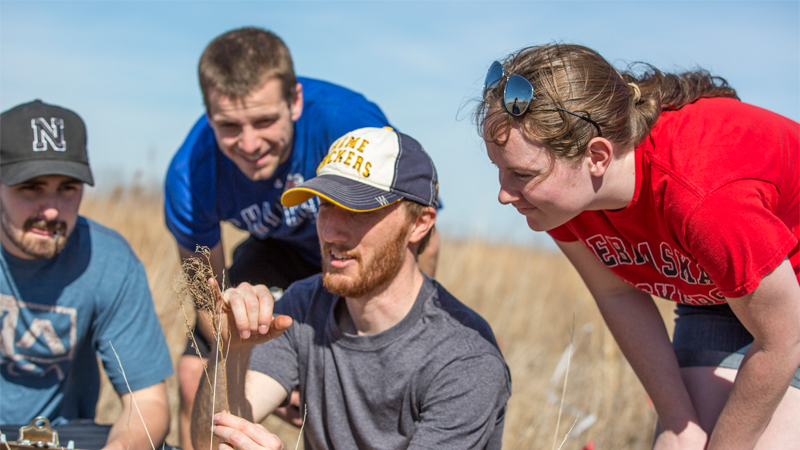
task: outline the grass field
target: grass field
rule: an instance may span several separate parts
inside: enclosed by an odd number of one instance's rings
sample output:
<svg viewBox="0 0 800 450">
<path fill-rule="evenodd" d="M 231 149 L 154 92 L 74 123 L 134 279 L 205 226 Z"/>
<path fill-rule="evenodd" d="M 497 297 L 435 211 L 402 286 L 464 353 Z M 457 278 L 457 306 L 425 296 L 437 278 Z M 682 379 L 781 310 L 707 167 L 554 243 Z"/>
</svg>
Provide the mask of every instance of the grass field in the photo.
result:
<svg viewBox="0 0 800 450">
<path fill-rule="evenodd" d="M 558 254 L 510 245 L 492 245 L 475 240 L 450 240 L 444 229 L 437 279 L 455 296 L 482 315 L 492 326 L 511 371 L 513 394 L 509 402 L 504 435 L 504 449 L 557 449 L 574 423 L 575 427 L 561 449 L 582 449 L 590 443 L 597 449 L 650 449 L 656 416 L 641 386 L 605 326 L 585 286 L 564 257 Z M 81 214 L 123 233 L 145 266 L 158 314 L 175 363 L 185 347 L 186 328 L 171 283 L 179 268 L 177 246 L 164 225 L 161 194 L 134 187 L 116 190 L 108 195 L 89 194 L 83 201 Z M 121 408 L 119 400 L 105 380 L 96 419 L 104 424 L 113 421 Z M 176 375 L 166 381 L 173 413 L 168 443 L 178 446 L 177 421 L 178 396 Z M 280 436 L 290 449 L 294 447 L 299 430 L 270 417 L 264 425 Z M 237 230 L 224 227 L 223 232 L 228 257 L 232 247 L 244 236 Z M 671 333 L 672 322 L 672 303 L 660 299 L 658 303 Z M 559 369 L 559 363 L 571 341 L 573 345 L 568 372 Z M 563 391 L 564 407 L 559 409 Z"/>
</svg>

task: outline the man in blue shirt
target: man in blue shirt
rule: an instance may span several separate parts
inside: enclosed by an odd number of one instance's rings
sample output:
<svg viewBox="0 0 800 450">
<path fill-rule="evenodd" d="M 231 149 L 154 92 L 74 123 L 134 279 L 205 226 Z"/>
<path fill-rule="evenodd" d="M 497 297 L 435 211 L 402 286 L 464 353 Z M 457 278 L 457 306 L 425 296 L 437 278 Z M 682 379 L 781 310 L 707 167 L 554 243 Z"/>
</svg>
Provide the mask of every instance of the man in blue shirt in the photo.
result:
<svg viewBox="0 0 800 450">
<path fill-rule="evenodd" d="M 164 380 L 172 374 L 172 365 L 164 336 L 157 317 L 142 264 L 120 234 L 78 215 L 84 183 L 94 184 L 87 157 L 85 124 L 75 112 L 36 100 L 1 113 L 0 120 L 0 244 L 0 412 L 0 426 L 27 425 L 36 417 L 45 417 L 55 426 L 93 421 L 100 388 L 98 357 L 122 401 L 123 411 L 110 429 L 89 425 L 80 430 L 94 436 L 99 428 L 103 436 L 97 446 L 110 450 L 144 450 L 161 445 L 169 429 L 169 411 Z M 87 441 L 76 441 L 78 448 L 93 448 Z M 142 419 L 133 410 L 133 396 Z"/>
<path fill-rule="evenodd" d="M 200 59 L 198 73 L 206 110 L 174 157 L 167 174 L 165 185 L 165 215 L 167 226 L 178 241 L 181 258 L 192 256 L 198 244 L 211 248 L 211 267 L 220 280 L 225 265 L 219 222 L 226 221 L 250 233 L 250 237 L 235 250 L 232 263 L 225 276 L 226 284 L 237 285 L 242 282 L 267 285 L 277 294 L 294 282 L 320 272 L 320 254 L 315 224 L 319 203 L 317 197 L 288 208 L 280 204 L 281 193 L 312 177 L 334 140 L 352 130 L 363 127 L 381 127 L 390 125 L 379 107 L 360 94 L 327 82 L 295 76 L 290 52 L 280 38 L 267 31 L 255 28 L 243 28 L 230 31 L 216 38 L 208 45 Z M 194 340 L 199 348 L 193 349 L 190 342 L 179 364 L 179 377 L 181 388 L 181 447 L 191 450 L 189 431 L 192 406 L 202 372 L 202 361 L 197 354 L 207 357 L 212 339 L 209 325 L 201 318 L 198 322 Z M 438 246 L 438 235 L 434 235 L 431 245 L 420 257 L 420 266 L 433 277 Z M 296 424 L 300 423 L 299 411 L 293 410 L 293 416 L 282 415 Z"/>
</svg>

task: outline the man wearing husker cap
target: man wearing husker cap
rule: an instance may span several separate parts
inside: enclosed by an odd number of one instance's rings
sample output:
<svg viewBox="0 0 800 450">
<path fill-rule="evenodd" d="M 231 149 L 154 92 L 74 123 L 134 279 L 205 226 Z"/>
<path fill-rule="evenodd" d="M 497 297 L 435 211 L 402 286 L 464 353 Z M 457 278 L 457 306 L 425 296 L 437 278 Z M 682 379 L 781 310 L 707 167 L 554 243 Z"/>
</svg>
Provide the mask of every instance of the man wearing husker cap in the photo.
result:
<svg viewBox="0 0 800 450">
<path fill-rule="evenodd" d="M 84 184 L 94 185 L 86 150 L 86 129 L 80 117 L 72 111 L 36 100 L 7 110 L 0 115 L 0 239 L 0 352 L 0 425 L 18 429 L 40 415 L 48 419 L 58 432 L 60 426 L 76 420 L 68 430 L 60 429 L 61 440 L 75 439 L 78 448 L 92 448 L 145 450 L 152 447 L 141 419 L 131 417 L 133 395 L 155 445 L 161 445 L 169 429 L 169 412 L 164 381 L 173 370 L 163 333 L 155 313 L 143 266 L 120 234 L 78 215 Z M 123 411 L 110 429 L 92 424 L 100 386 L 97 356 L 122 400 Z M 111 345 L 116 349 L 126 373 L 128 388 Z M 82 435 L 70 438 L 69 430 Z"/>
<path fill-rule="evenodd" d="M 287 402 L 290 391 L 299 387 L 302 410 L 308 410 L 303 439 L 307 449 L 348 448 L 501 448 L 505 406 L 510 393 L 510 376 L 488 323 L 420 271 L 416 258 L 434 226 L 439 187 L 434 164 L 415 139 L 387 128 L 363 128 L 351 132 L 334 142 L 318 169 L 317 176 L 283 193 L 283 204 L 296 205 L 315 195 L 321 199 L 317 225 L 324 272 L 293 284 L 276 304 L 264 286 L 241 285 L 224 293 L 228 324 L 233 324 L 231 348 L 226 365 L 230 411 L 214 415 L 214 437 L 236 448 L 281 448 L 280 440 L 258 424 L 274 409 Z M 193 415 L 194 448 L 208 447 L 213 392 L 204 381 L 199 387 Z M 224 394 L 218 391 L 216 413 L 224 408 Z"/>
</svg>

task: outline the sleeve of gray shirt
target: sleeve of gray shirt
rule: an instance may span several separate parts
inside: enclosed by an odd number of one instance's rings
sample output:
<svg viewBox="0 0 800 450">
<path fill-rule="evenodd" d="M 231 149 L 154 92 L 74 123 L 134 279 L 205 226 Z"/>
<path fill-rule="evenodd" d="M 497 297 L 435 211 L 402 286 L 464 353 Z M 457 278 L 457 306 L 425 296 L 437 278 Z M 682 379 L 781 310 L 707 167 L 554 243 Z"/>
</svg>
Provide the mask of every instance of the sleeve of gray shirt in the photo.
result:
<svg viewBox="0 0 800 450">
<path fill-rule="evenodd" d="M 274 315 L 286 314 L 293 318 L 293 324 L 279 337 L 258 345 L 253 348 L 249 365 L 249 370 L 254 370 L 266 374 L 282 385 L 287 392 L 287 397 L 281 406 L 288 405 L 291 393 L 294 388 L 298 387 L 300 382 L 298 352 L 296 344 L 296 334 L 303 325 L 299 322 L 303 314 L 302 307 L 295 300 L 290 287 L 286 294 L 274 307 Z"/>
<path fill-rule="evenodd" d="M 408 449 L 497 449 L 501 447 L 506 403 L 510 395 L 508 375 L 505 363 L 494 354 L 483 353 L 454 360 L 440 371 L 429 386 L 421 410 L 421 418 Z"/>
</svg>

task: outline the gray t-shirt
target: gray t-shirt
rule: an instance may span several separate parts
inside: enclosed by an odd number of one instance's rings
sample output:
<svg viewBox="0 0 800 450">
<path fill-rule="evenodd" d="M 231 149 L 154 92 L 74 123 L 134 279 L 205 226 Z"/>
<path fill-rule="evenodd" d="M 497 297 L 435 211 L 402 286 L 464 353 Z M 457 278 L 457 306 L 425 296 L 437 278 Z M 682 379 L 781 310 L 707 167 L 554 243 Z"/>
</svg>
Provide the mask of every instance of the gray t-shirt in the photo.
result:
<svg viewBox="0 0 800 450">
<path fill-rule="evenodd" d="M 304 442 L 307 449 L 476 449 L 501 447 L 506 404 L 511 392 L 510 374 L 489 325 L 476 313 L 457 300 L 435 281 L 426 277 L 415 303 L 408 315 L 392 328 L 376 335 L 360 336 L 343 333 L 337 323 L 337 311 L 346 306 L 342 298 L 326 291 L 318 274 L 292 285 L 275 307 L 275 314 L 286 314 L 293 318 L 294 323 L 282 336 L 254 348 L 249 368 L 275 378 L 288 392 L 299 387 L 302 408 L 307 407 Z"/>
</svg>

